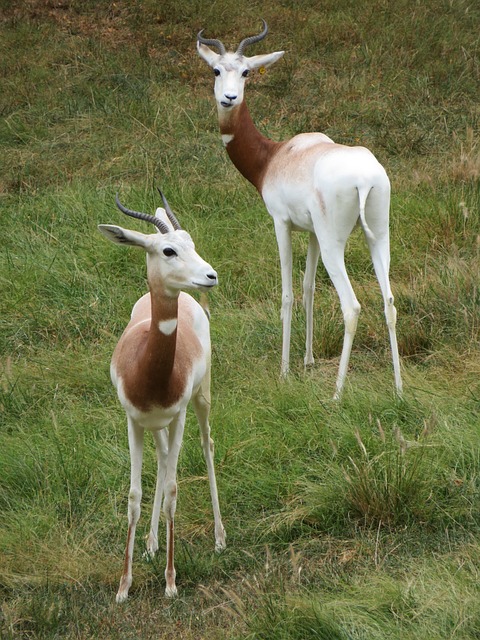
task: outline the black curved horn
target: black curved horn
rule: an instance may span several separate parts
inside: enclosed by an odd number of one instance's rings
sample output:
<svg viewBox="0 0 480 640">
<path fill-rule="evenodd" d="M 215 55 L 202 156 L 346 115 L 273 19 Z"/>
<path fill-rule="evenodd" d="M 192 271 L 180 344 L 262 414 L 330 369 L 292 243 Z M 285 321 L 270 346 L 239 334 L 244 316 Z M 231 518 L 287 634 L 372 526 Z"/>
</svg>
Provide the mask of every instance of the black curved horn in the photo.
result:
<svg viewBox="0 0 480 640">
<path fill-rule="evenodd" d="M 264 39 L 268 33 L 268 27 L 266 21 L 262 18 L 263 27 L 263 31 L 259 34 L 255 36 L 251 36 L 243 39 L 237 49 L 236 54 L 238 55 L 242 55 L 246 47 L 256 43 Z"/>
<path fill-rule="evenodd" d="M 162 199 L 166 213 L 168 218 L 172 224 L 175 230 L 181 230 L 182 228 L 178 221 L 178 220 L 173 212 L 170 207 L 167 200 L 162 191 L 158 186 L 157 189 Z"/>
<path fill-rule="evenodd" d="M 116 204 L 120 211 L 129 216 L 149 222 L 155 225 L 162 234 L 170 233 L 170 230 L 165 223 L 158 218 L 154 216 L 145 213 L 139 212 L 134 211 L 127 208 L 119 201 L 118 192 L 115 199 Z"/>
<path fill-rule="evenodd" d="M 203 28 L 202 30 L 198 32 L 197 37 L 198 42 L 205 45 L 210 46 L 216 47 L 219 51 L 220 55 L 225 55 L 226 51 L 225 47 L 221 41 L 217 39 L 206 39 L 201 36 L 204 30 Z"/>
</svg>

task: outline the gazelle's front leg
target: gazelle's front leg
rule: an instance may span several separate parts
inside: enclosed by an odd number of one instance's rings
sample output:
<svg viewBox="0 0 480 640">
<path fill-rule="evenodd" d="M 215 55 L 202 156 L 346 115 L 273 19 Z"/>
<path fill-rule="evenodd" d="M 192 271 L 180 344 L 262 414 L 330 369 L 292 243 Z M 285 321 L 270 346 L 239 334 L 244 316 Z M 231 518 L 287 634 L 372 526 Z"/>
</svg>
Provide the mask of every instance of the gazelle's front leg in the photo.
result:
<svg viewBox="0 0 480 640">
<path fill-rule="evenodd" d="M 174 519 L 176 510 L 177 498 L 177 483 L 176 479 L 178 460 L 182 442 L 186 414 L 186 410 L 183 410 L 177 419 L 172 422 L 168 429 L 168 447 L 167 466 L 165 478 L 165 495 L 163 507 L 166 519 L 167 538 L 166 567 L 165 573 L 166 585 L 165 596 L 174 598 L 177 594 L 177 590 L 175 581 L 176 575 L 174 564 L 174 549 L 175 545 L 174 526 Z"/>
<path fill-rule="evenodd" d="M 147 551 L 150 556 L 154 555 L 158 549 L 158 527 L 163 495 L 165 479 L 167 457 L 168 453 L 168 432 L 166 428 L 161 430 L 152 432 L 156 447 L 157 463 L 157 478 L 155 495 L 151 521 L 151 526 L 149 534 L 147 538 Z"/>
<path fill-rule="evenodd" d="M 141 475 L 143 452 L 143 446 L 144 434 L 143 429 L 135 425 L 132 420 L 128 419 L 128 435 L 131 465 L 131 473 L 130 488 L 128 502 L 128 529 L 123 572 L 116 598 L 117 603 L 123 602 L 127 599 L 130 586 L 132 582 L 132 562 L 135 534 L 136 527 L 140 514 L 140 506 L 142 494 L 141 483 Z"/>
<path fill-rule="evenodd" d="M 313 336 L 313 309 L 315 286 L 315 278 L 320 252 L 318 241 L 315 234 L 310 233 L 305 272 L 303 284 L 303 301 L 306 317 L 306 349 L 304 361 L 305 368 L 314 364 L 313 349 L 312 350 Z"/>
<path fill-rule="evenodd" d="M 274 219 L 275 229 L 279 253 L 281 268 L 282 291 L 281 316 L 283 328 L 282 351 L 281 374 L 285 378 L 289 371 L 291 326 L 293 303 L 292 272 L 292 253 L 291 230 L 289 226 L 283 222 Z"/>
</svg>

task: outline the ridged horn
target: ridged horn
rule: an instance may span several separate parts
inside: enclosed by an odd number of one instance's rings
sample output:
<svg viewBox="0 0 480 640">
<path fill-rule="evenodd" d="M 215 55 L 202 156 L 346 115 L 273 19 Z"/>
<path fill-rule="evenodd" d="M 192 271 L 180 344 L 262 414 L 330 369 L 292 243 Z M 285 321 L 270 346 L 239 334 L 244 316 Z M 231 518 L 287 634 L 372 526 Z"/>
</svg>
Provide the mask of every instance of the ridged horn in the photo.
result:
<svg viewBox="0 0 480 640">
<path fill-rule="evenodd" d="M 162 234 L 170 233 L 170 230 L 165 223 L 158 218 L 154 216 L 145 213 L 139 212 L 134 211 L 127 208 L 120 202 L 119 197 L 117 192 L 115 200 L 116 204 L 120 211 L 129 216 L 149 222 L 155 225 Z"/>
<path fill-rule="evenodd" d="M 197 37 L 198 42 L 205 45 L 210 46 L 216 47 L 219 51 L 220 55 L 225 55 L 226 51 L 225 47 L 221 41 L 217 39 L 208 39 L 201 37 L 204 30 L 203 28 L 202 30 L 198 32 Z"/>
<path fill-rule="evenodd" d="M 175 230 L 181 230 L 182 228 L 178 221 L 178 220 L 173 212 L 170 207 L 167 200 L 162 191 L 158 186 L 157 189 L 162 199 L 165 210 L 168 218 L 172 224 Z"/>
<path fill-rule="evenodd" d="M 266 21 L 262 18 L 263 28 L 261 33 L 255 36 L 251 36 L 243 39 L 237 49 L 236 54 L 239 55 L 243 55 L 245 48 L 260 41 L 264 39 L 268 33 L 268 27 Z"/>
</svg>

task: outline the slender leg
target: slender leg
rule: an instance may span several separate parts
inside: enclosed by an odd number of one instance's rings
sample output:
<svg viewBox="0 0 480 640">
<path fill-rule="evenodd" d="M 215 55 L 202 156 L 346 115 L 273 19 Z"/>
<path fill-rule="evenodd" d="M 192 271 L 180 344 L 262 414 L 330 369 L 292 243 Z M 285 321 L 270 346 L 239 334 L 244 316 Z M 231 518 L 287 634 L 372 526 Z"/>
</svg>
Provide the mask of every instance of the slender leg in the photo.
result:
<svg viewBox="0 0 480 640">
<path fill-rule="evenodd" d="M 293 302 L 292 275 L 292 253 L 291 232 L 290 227 L 281 221 L 274 220 L 276 236 L 279 250 L 279 254 L 281 266 L 282 294 L 281 316 L 283 327 L 282 356 L 281 373 L 283 377 L 287 375 L 289 370 L 289 357 L 290 347 L 291 325 Z"/>
<path fill-rule="evenodd" d="M 322 258 L 323 262 L 339 296 L 344 320 L 344 338 L 334 397 L 334 399 L 340 399 L 342 392 L 347 372 L 353 342 L 356 330 L 361 307 L 355 295 L 346 271 L 344 261 L 344 255 L 345 245 L 342 243 L 333 243 L 328 246 L 322 247 Z"/>
<path fill-rule="evenodd" d="M 306 266 L 303 285 L 303 300 L 306 316 L 306 350 L 304 362 L 305 368 L 314 364 L 314 360 L 312 347 L 313 337 L 313 307 L 315 287 L 315 278 L 320 252 L 319 245 L 315 234 L 311 233 L 310 235 L 307 255 Z"/>
<path fill-rule="evenodd" d="M 157 473 L 156 488 L 152 515 L 150 532 L 147 538 L 147 551 L 150 556 L 154 556 L 158 548 L 158 527 L 163 495 L 165 479 L 167 455 L 168 455 L 168 433 L 166 429 L 152 432 L 156 447 L 157 463 Z"/>
<path fill-rule="evenodd" d="M 128 592 L 132 582 L 132 560 L 136 526 L 140 515 L 140 506 L 142 493 L 141 484 L 141 475 L 143 452 L 143 429 L 135 425 L 133 421 L 128 418 L 128 435 L 131 465 L 131 473 L 130 488 L 128 502 L 128 529 L 123 572 L 116 598 L 117 603 L 124 602 L 128 596 Z"/>
<path fill-rule="evenodd" d="M 373 240 L 369 241 L 370 250 L 375 271 L 383 296 L 386 321 L 389 333 L 393 363 L 395 382 L 397 394 L 401 397 L 403 388 L 402 384 L 399 354 L 396 333 L 396 324 L 397 312 L 394 303 L 394 298 L 390 287 L 389 276 L 389 265 L 390 261 L 389 242 L 388 236 L 385 236 L 381 239 Z"/>
<path fill-rule="evenodd" d="M 359 312 L 360 314 L 360 304 L 358 308 L 352 307 L 348 311 L 344 311 L 344 324 L 345 330 L 342 351 L 337 378 L 336 387 L 334 398 L 336 400 L 340 399 L 347 373 L 353 342 L 357 327 Z"/>
<path fill-rule="evenodd" d="M 201 388 L 196 396 L 192 398 L 194 408 L 200 427 L 201 439 L 202 447 L 207 467 L 211 497 L 214 516 L 215 530 L 215 551 L 220 552 L 226 548 L 226 536 L 221 517 L 214 465 L 214 443 L 210 436 L 209 414 L 210 410 L 210 377 L 208 373 Z"/>
<path fill-rule="evenodd" d="M 165 593 L 167 597 L 173 597 L 177 595 L 177 590 L 175 582 L 176 574 L 174 564 L 174 518 L 176 510 L 177 496 L 177 485 L 176 476 L 178 460 L 183 437 L 186 412 L 184 409 L 177 419 L 172 422 L 169 428 L 167 466 L 165 478 L 165 486 L 164 511 L 166 519 L 167 537 L 167 561 L 165 573 L 166 585 Z"/>
</svg>

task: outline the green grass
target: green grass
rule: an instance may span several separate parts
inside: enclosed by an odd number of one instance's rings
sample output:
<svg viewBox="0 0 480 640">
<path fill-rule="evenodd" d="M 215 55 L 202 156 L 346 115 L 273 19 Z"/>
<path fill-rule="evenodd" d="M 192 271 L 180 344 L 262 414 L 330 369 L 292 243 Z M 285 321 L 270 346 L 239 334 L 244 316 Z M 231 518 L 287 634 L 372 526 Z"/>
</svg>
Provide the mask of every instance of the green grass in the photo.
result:
<svg viewBox="0 0 480 640">
<path fill-rule="evenodd" d="M 210 3 L 204 2 L 8 1 L 0 1 L 0 201 L 2 228 L 0 263 L 0 638 L 139 638 L 285 640 L 468 639 L 480 637 L 480 439 L 480 268 L 478 104 L 478 9 L 470 2 L 355 2 Z M 339 142 L 368 145 L 386 167 L 392 181 L 391 254 L 405 395 L 395 400 L 390 355 L 380 293 L 361 234 L 354 234 L 348 243 L 348 269 L 362 309 L 343 401 L 331 402 L 344 329 L 337 296 L 322 266 L 318 269 L 315 305 L 314 368 L 303 373 L 304 325 L 301 290 L 307 239 L 299 233 L 294 238 L 295 298 L 290 378 L 280 382 L 280 271 L 273 226 L 260 199 L 229 162 L 218 133 L 212 74 L 195 53 L 195 35 L 202 28 L 232 47 L 259 27 L 264 16 L 271 33 L 255 53 L 286 49 L 285 57 L 265 75 L 251 78 L 245 93 L 256 124 L 274 140 L 308 130 L 322 130 Z M 125 419 L 109 380 L 109 360 L 134 303 L 146 288 L 144 255 L 108 244 L 95 229 L 98 223 L 122 223 L 113 201 L 116 190 L 130 207 L 151 211 L 158 203 L 155 186 L 159 183 L 200 252 L 219 272 L 220 286 L 210 297 L 213 356 L 213 432 L 220 499 L 229 546 L 221 556 L 214 553 L 213 520 L 197 425 L 190 411 L 179 467 L 178 542 L 176 550 L 179 599 L 164 599 L 164 549 L 152 561 L 142 558 L 156 479 L 152 440 L 145 445 L 143 510 L 136 542 L 132 594 L 125 606 L 114 604 L 125 540 L 129 466 Z"/>
</svg>

